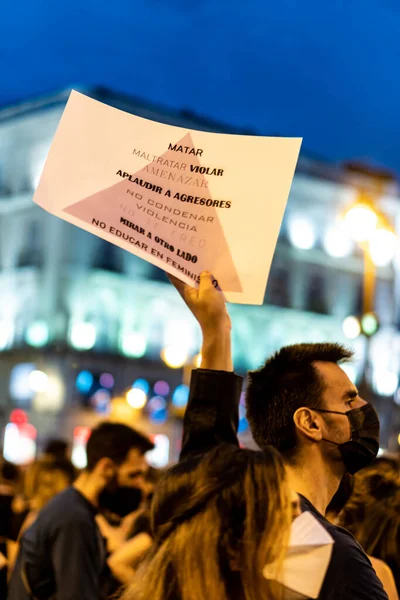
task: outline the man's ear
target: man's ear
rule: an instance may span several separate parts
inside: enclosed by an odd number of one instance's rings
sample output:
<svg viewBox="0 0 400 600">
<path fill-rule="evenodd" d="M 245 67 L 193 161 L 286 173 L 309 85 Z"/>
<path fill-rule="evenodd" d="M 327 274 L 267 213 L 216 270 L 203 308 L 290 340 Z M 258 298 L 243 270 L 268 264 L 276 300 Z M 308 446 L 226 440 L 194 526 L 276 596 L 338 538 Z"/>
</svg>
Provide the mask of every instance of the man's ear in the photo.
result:
<svg viewBox="0 0 400 600">
<path fill-rule="evenodd" d="M 293 416 L 293 420 L 296 427 L 298 433 L 306 436 L 310 440 L 319 441 L 323 438 L 323 433 L 321 427 L 321 420 L 318 414 L 306 407 L 302 407 L 297 409 Z"/>
<path fill-rule="evenodd" d="M 111 481 L 115 475 L 116 471 L 116 466 L 114 462 L 109 458 L 103 456 L 96 465 L 94 470 L 98 476 L 102 478 L 107 482 Z"/>
</svg>

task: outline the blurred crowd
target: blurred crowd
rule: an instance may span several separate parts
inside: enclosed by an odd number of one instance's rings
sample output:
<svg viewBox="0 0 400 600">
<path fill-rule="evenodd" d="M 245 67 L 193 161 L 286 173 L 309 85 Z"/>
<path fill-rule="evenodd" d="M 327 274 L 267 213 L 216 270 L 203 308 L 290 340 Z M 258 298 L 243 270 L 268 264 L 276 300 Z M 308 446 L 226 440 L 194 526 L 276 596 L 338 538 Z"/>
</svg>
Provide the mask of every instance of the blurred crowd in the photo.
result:
<svg viewBox="0 0 400 600">
<path fill-rule="evenodd" d="M 0 462 L 0 598 L 7 598 L 8 581 L 14 569 L 19 550 L 19 542 L 25 531 L 33 525 L 42 509 L 55 497 L 66 489 L 71 487 L 79 476 L 79 472 L 70 460 L 70 448 L 66 441 L 53 439 L 47 444 L 43 455 L 25 467 L 19 467 L 3 459 Z M 148 465 L 139 488 L 132 488 L 139 491 L 133 503 L 133 510 L 123 518 L 117 514 L 106 509 L 96 515 L 96 521 L 106 545 L 107 560 L 111 573 L 108 579 L 104 583 L 102 597 L 111 597 L 117 590 L 131 581 L 138 563 L 150 547 L 152 542 L 149 510 L 155 487 L 162 472 Z M 73 551 L 73 544 L 69 550 Z"/>
<path fill-rule="evenodd" d="M 371 404 L 364 400 L 339 364 L 351 358 L 351 352 L 336 344 L 303 344 L 283 348 L 259 370 L 249 374 L 246 391 L 247 415 L 258 450 L 242 448 L 237 439 L 238 407 L 243 381 L 233 371 L 230 346 L 231 326 L 222 294 L 215 289 L 208 274 L 203 274 L 199 290 L 174 282 L 201 327 L 203 335 L 202 364 L 192 375 L 189 400 L 185 416 L 180 462 L 161 472 L 147 465 L 146 455 L 154 446 L 144 434 L 127 425 L 105 421 L 92 430 L 87 446 L 87 467 L 78 472 L 71 462 L 68 442 L 51 439 L 38 459 L 22 469 L 4 460 L 0 462 L 0 598 L 15 600 L 210 600 L 295 600 L 313 598 L 324 600 L 398 600 L 400 585 L 400 457 L 379 454 L 379 419 Z"/>
<path fill-rule="evenodd" d="M 375 459 L 373 463 L 356 474 L 344 476 L 338 490 L 327 509 L 327 519 L 352 533 L 368 555 L 377 574 L 387 590 L 400 590 L 400 462 L 398 458 L 386 456 Z M 7 582 L 13 570 L 21 536 L 35 521 L 39 513 L 52 498 L 73 484 L 78 474 L 69 458 L 68 444 L 60 440 L 53 440 L 47 445 L 45 453 L 33 463 L 24 468 L 18 467 L 2 459 L 0 471 L 0 543 L 1 561 L 0 598 L 7 598 Z M 136 509 L 122 519 L 113 513 L 102 512 L 96 515 L 97 524 L 106 543 L 107 560 L 113 585 L 106 585 L 101 597 L 116 598 L 115 594 L 133 581 L 138 566 L 150 551 L 153 539 L 150 510 L 155 488 L 162 477 L 162 472 L 149 466 L 143 479 L 141 498 Z M 168 475 L 175 479 L 170 490 L 161 490 L 168 495 L 163 501 L 179 500 L 179 494 L 185 495 L 188 475 L 182 469 Z M 204 533 L 208 527 L 207 519 L 214 524 L 213 514 L 204 515 Z M 228 452 L 221 463 L 223 470 L 232 458 Z M 220 459 L 226 450 L 221 450 L 213 459 Z M 192 476 L 200 479 L 200 472 L 193 470 Z M 207 478 L 209 474 L 203 473 L 203 477 Z M 224 476 L 221 472 L 220 477 L 225 481 Z M 203 486 L 211 483 L 204 481 Z M 255 542 L 257 536 L 253 531 Z"/>
</svg>

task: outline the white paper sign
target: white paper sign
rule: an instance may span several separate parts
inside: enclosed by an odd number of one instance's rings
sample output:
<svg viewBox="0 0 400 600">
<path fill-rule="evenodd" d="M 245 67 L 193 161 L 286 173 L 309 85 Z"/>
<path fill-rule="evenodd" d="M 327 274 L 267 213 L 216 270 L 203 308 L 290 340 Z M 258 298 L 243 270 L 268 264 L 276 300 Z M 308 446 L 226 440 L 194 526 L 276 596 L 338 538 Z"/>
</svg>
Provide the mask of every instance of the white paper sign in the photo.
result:
<svg viewBox="0 0 400 600">
<path fill-rule="evenodd" d="M 262 304 L 269 271 L 301 144 L 301 138 L 273 138 L 209 133 L 156 123 L 113 108 L 73 91 L 68 102 L 53 141 L 34 199 L 36 203 L 51 213 L 123 248 L 193 285 L 197 285 L 200 272 L 208 269 L 215 277 L 229 302 Z"/>
</svg>

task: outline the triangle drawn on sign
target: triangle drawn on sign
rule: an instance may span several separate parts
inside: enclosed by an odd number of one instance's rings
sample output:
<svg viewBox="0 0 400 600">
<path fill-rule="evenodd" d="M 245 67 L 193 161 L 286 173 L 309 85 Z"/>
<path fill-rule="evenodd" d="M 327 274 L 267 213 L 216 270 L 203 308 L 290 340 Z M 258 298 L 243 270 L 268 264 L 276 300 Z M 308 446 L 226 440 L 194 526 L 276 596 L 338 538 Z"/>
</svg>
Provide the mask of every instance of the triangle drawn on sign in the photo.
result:
<svg viewBox="0 0 400 600">
<path fill-rule="evenodd" d="M 218 216 L 218 210 L 229 210 L 229 208 L 216 208 L 207 186 L 207 181 L 203 174 L 191 172 L 190 165 L 202 167 L 197 155 L 192 154 L 188 156 L 170 149 L 128 178 L 123 179 L 115 184 L 65 208 L 65 212 L 92 225 L 94 220 L 105 223 L 107 228 L 99 231 L 115 233 L 117 245 L 132 252 L 132 244 L 128 237 L 143 243 L 137 245 L 150 256 L 152 248 L 160 253 L 158 258 L 172 266 L 171 260 L 193 273 L 198 274 L 204 270 L 210 271 L 218 281 L 221 288 L 227 292 L 241 292 L 242 288 L 224 232 Z M 173 196 L 177 193 L 191 195 L 208 201 L 209 206 L 181 201 Z M 174 147 L 184 147 L 195 148 L 189 131 Z M 198 181 L 199 185 L 193 188 L 193 192 L 188 193 L 189 185 L 184 183 L 189 176 Z M 186 169 L 180 169 L 162 166 L 171 163 L 184 164 L 187 160 Z M 143 187 L 145 182 L 162 188 L 162 193 Z M 156 236 L 174 248 L 173 252 L 163 245 L 155 243 Z M 195 263 L 182 258 L 182 254 L 198 257 Z M 152 232 L 152 240 L 146 237 L 148 231 Z M 169 188 L 172 197 L 164 195 Z M 142 184 L 132 182 L 136 179 L 140 180 Z M 145 230 L 145 234 L 140 233 L 141 228 Z M 164 177 L 171 175 L 170 179 Z"/>
</svg>

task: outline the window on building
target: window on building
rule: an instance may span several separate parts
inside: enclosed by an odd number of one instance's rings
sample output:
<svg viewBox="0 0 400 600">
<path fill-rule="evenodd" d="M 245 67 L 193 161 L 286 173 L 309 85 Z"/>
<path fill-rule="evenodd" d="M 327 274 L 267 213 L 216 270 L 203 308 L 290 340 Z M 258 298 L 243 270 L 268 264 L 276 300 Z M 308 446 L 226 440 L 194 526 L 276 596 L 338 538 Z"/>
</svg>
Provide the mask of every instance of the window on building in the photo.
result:
<svg viewBox="0 0 400 600">
<path fill-rule="evenodd" d="M 325 314 L 328 313 L 328 305 L 326 296 L 327 290 L 326 291 L 325 277 L 321 274 L 311 274 L 308 280 L 307 291 L 307 301 L 306 306 L 308 311 Z"/>
<path fill-rule="evenodd" d="M 269 304 L 284 307 L 290 307 L 289 280 L 289 272 L 285 267 L 273 266 L 268 281 L 265 300 Z"/>
<path fill-rule="evenodd" d="M 93 268 L 98 269 L 104 270 L 117 273 L 123 273 L 123 266 L 122 262 L 121 255 L 122 250 L 114 245 L 104 240 L 100 240 L 100 242 L 96 252 L 93 264 Z"/>
<path fill-rule="evenodd" d="M 42 233 L 41 223 L 36 220 L 26 222 L 25 229 L 24 242 L 19 256 L 18 263 L 18 267 L 40 267 L 43 261 L 42 242 L 41 232 Z"/>
<path fill-rule="evenodd" d="M 10 187 L 8 183 L 6 171 L 4 164 L 3 165 L 0 161 L 0 197 L 5 197 L 10 195 L 11 193 Z"/>
</svg>

